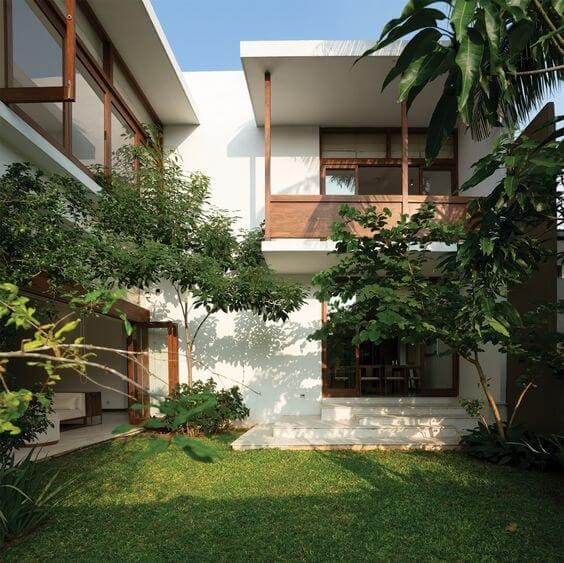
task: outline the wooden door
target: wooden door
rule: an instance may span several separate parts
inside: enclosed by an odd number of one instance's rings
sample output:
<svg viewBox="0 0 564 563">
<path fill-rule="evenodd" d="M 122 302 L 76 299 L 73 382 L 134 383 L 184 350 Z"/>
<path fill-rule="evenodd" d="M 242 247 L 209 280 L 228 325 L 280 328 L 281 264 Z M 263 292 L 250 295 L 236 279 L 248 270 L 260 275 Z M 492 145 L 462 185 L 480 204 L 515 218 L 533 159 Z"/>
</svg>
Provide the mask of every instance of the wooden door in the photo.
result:
<svg viewBox="0 0 564 563">
<path fill-rule="evenodd" d="M 129 397 L 129 419 L 132 424 L 137 424 L 149 417 L 151 413 L 150 404 L 172 391 L 179 381 L 178 360 L 178 331 L 176 323 L 165 321 L 157 322 L 134 323 L 132 333 L 128 338 L 128 350 L 130 354 L 128 359 Z M 130 408 L 134 405 L 142 405 L 140 407 Z"/>
</svg>

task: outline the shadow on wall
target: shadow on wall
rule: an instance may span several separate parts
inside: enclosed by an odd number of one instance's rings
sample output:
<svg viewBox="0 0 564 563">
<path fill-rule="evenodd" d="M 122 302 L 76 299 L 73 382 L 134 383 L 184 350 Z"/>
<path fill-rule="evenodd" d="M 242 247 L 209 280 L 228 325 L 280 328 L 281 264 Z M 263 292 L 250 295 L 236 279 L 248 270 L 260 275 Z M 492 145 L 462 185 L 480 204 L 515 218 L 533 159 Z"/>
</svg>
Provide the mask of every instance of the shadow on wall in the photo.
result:
<svg viewBox="0 0 564 563">
<path fill-rule="evenodd" d="M 200 379 L 214 378 L 220 386 L 229 387 L 239 384 L 251 413 L 251 421 L 262 421 L 271 419 L 283 414 L 318 414 L 321 391 L 321 345 L 308 340 L 308 336 L 318 328 L 320 320 L 320 307 L 317 301 L 311 301 L 284 323 L 263 322 L 262 317 L 246 312 L 226 314 L 220 313 L 210 317 L 204 324 L 198 335 L 194 354 L 196 361 L 195 378 Z M 179 326 L 179 364 L 181 381 L 186 381 L 185 342 L 182 318 L 175 291 L 167 284 L 162 287 L 159 295 L 150 298 L 151 318 L 155 320 L 175 320 Z M 203 311 L 196 311 L 191 320 L 190 326 L 192 333 L 203 316 Z"/>
<path fill-rule="evenodd" d="M 319 194 L 319 141 L 316 133 L 312 135 L 313 128 L 293 127 L 281 127 L 272 129 L 272 194 Z M 249 120 L 239 127 L 227 145 L 227 158 L 249 158 L 249 195 L 250 221 L 251 228 L 264 219 L 264 172 L 262 168 L 258 171 L 259 181 L 257 186 L 257 165 L 264 165 L 264 128 L 258 128 L 253 120 Z M 257 208 L 258 202 L 262 202 L 262 206 Z M 259 195 L 256 190 L 262 190 Z"/>
<path fill-rule="evenodd" d="M 308 337 L 319 325 L 315 322 L 298 322 L 289 320 L 284 323 L 263 322 L 261 318 L 251 313 L 243 312 L 229 316 L 229 324 L 217 317 L 209 318 L 201 330 L 195 356 L 200 363 L 196 374 L 200 378 L 214 377 L 222 386 L 240 385 L 247 404 L 251 410 L 251 420 L 258 421 L 271 420 L 283 414 L 318 414 L 321 389 L 321 355 L 319 343 L 308 341 Z"/>
</svg>

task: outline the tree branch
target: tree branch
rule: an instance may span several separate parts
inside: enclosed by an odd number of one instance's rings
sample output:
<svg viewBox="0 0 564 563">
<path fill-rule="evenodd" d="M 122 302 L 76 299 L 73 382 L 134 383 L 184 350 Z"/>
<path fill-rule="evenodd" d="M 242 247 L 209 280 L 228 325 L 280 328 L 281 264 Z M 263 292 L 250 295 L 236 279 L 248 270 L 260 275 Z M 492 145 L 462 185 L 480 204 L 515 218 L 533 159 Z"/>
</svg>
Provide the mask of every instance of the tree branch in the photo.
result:
<svg viewBox="0 0 564 563">
<path fill-rule="evenodd" d="M 511 73 L 515 76 L 522 76 L 540 74 L 559 71 L 564 69 L 564 65 L 557 65 L 559 66 L 547 67 L 549 68 L 538 69 L 527 71 L 519 71 Z M 564 55 L 564 51 L 562 51 L 563 56 Z"/>
</svg>

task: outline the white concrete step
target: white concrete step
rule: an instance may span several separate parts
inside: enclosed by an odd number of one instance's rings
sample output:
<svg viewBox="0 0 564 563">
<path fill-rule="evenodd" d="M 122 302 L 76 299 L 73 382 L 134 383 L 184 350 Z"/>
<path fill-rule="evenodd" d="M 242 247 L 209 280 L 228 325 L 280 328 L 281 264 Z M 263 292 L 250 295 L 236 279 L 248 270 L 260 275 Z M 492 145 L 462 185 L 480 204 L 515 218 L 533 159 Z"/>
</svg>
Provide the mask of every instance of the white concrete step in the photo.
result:
<svg viewBox="0 0 564 563">
<path fill-rule="evenodd" d="M 259 449 L 298 449 L 331 450 L 337 449 L 362 450 L 396 449 L 407 450 L 415 449 L 432 450 L 457 447 L 458 440 L 434 438 L 422 438 L 415 440 L 396 437 L 386 437 L 382 436 L 375 438 L 343 437 L 334 437 L 326 439 L 301 437 L 297 438 L 273 437 L 273 423 L 257 425 L 241 436 L 231 444 L 232 450 L 243 451 Z"/>
<path fill-rule="evenodd" d="M 328 421 L 343 421 L 373 417 L 386 416 L 402 416 L 415 417 L 419 416 L 460 418 L 468 416 L 465 410 L 461 407 L 456 398 L 432 397 L 390 397 L 374 398 L 333 399 L 324 399 L 321 404 L 321 419 Z"/>
<path fill-rule="evenodd" d="M 413 441 L 433 439 L 438 439 L 450 444 L 459 443 L 460 431 L 455 427 L 442 425 L 408 425 L 368 426 L 353 422 L 344 423 L 332 421 L 324 421 L 317 417 L 287 417 L 274 423 L 272 429 L 273 438 L 290 439 L 303 439 L 313 443 L 335 441 L 352 438 L 371 443 L 377 443 L 380 439 L 403 441 Z"/>
<path fill-rule="evenodd" d="M 475 420 L 465 413 L 431 414 L 383 414 L 359 417 L 356 419 L 359 425 L 365 427 L 402 427 L 451 427 L 460 430 L 466 430 L 474 428 L 477 424 Z"/>
</svg>

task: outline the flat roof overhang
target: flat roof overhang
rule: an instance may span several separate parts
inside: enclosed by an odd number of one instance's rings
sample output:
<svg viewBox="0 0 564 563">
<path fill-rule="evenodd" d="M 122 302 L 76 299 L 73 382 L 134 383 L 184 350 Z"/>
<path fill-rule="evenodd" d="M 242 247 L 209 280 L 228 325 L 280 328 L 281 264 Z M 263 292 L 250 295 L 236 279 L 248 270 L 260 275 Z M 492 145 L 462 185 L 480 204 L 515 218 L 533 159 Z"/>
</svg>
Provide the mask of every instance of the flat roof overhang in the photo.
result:
<svg viewBox="0 0 564 563">
<path fill-rule="evenodd" d="M 313 125 L 323 127 L 398 127 L 400 123 L 400 107 L 397 101 L 397 81 L 392 82 L 382 93 L 381 88 L 384 79 L 404 47 L 405 42 L 397 42 L 355 64 L 355 60 L 367 49 L 373 46 L 374 41 L 291 41 L 241 42 L 240 50 L 242 63 L 257 125 L 264 126 L 264 76 L 267 71 L 271 73 L 272 94 L 271 113 L 273 126 Z M 409 127 L 427 127 L 436 104 L 442 92 L 443 80 L 436 80 L 421 92 L 409 111 Z"/>
<path fill-rule="evenodd" d="M 90 5 L 102 25 L 132 73 L 163 124 L 178 125 L 199 124 L 194 102 L 172 50 L 149 0 L 91 0 Z"/>
<path fill-rule="evenodd" d="M 277 273 L 284 274 L 307 274 L 312 275 L 322 270 L 336 265 L 340 258 L 335 254 L 336 244 L 333 240 L 303 239 L 277 239 L 262 242 L 261 247 L 263 255 L 268 266 Z M 426 271 L 431 276 L 438 261 L 457 250 L 457 245 L 438 242 L 430 242 L 425 245 L 425 250 L 431 253 L 427 262 Z M 418 252 L 422 250 L 419 245 L 410 245 L 410 252 Z"/>
</svg>

